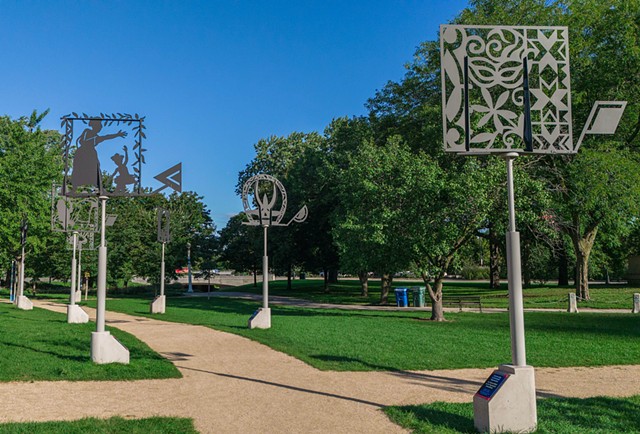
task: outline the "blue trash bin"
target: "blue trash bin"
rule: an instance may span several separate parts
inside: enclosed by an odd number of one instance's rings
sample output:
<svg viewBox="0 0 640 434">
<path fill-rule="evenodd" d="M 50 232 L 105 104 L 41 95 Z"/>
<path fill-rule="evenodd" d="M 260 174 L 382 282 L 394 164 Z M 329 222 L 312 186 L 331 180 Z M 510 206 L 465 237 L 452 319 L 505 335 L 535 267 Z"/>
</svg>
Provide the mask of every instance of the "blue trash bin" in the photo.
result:
<svg viewBox="0 0 640 434">
<path fill-rule="evenodd" d="M 395 291 L 396 301 L 397 306 L 400 307 L 408 307 L 408 297 L 407 293 L 408 289 L 406 288 L 397 288 L 393 291 Z"/>
</svg>

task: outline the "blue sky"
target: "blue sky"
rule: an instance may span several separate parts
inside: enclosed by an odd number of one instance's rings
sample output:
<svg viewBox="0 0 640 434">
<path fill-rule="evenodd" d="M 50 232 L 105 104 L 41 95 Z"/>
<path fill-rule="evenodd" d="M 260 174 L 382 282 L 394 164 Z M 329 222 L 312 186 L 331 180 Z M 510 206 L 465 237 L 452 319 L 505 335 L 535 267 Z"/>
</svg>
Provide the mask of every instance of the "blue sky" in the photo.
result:
<svg viewBox="0 0 640 434">
<path fill-rule="evenodd" d="M 92 115 L 102 112 L 138 113 L 146 117 L 147 139 L 143 146 L 148 149 L 142 184 L 154 187 L 153 176 L 182 160 L 184 188 L 202 195 L 219 230 L 231 215 L 243 210 L 240 199 L 234 193 L 237 175 L 254 156 L 253 146 L 260 138 L 300 131 L 321 131 L 333 118 L 365 114 L 364 102 L 388 81 L 402 79 L 405 64 L 421 41 L 436 39 L 439 24 L 449 21 L 468 4 L 462 0 L 401 1 L 88 1 L 0 1 L 0 113 L 16 117 L 51 108 L 43 127 L 59 130 L 60 117 L 73 111 Z"/>
</svg>

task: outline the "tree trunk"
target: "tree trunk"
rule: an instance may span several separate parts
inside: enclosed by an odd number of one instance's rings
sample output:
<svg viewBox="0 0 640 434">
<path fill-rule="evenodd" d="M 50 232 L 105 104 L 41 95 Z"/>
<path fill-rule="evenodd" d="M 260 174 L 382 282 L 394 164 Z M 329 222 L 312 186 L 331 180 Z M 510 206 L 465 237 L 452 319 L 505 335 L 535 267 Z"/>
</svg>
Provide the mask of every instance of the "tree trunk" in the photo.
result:
<svg viewBox="0 0 640 434">
<path fill-rule="evenodd" d="M 574 244 L 576 259 L 576 282 L 575 280 L 576 296 L 582 300 L 590 300 L 588 276 L 588 266 L 590 253 L 593 247 L 598 230 L 598 226 L 593 229 L 586 231 L 584 236 L 580 237 L 576 231 L 572 235 L 572 240 Z"/>
<path fill-rule="evenodd" d="M 253 270 L 254 286 L 255 287 L 257 287 L 257 267 L 254 267 Z"/>
<path fill-rule="evenodd" d="M 490 288 L 494 289 L 498 289 L 500 286 L 500 254 L 499 245 L 492 235 L 489 239 L 490 259 L 489 263 L 490 271 Z"/>
<path fill-rule="evenodd" d="M 437 277 L 434 281 L 433 286 L 431 285 L 425 280 L 426 285 L 432 305 L 432 309 L 431 320 L 440 322 L 445 321 L 443 308 L 442 301 L 442 297 L 443 277 Z M 423 278 L 424 281 L 424 275 Z"/>
<path fill-rule="evenodd" d="M 392 285 L 393 277 L 391 273 L 382 273 L 381 282 L 381 287 L 380 304 L 388 304 L 388 298 Z"/>
<path fill-rule="evenodd" d="M 530 248 L 529 243 L 525 242 L 521 246 L 522 258 L 521 256 L 522 275 L 523 283 L 525 288 L 531 287 L 530 252 Z"/>
<path fill-rule="evenodd" d="M 366 297 L 368 297 L 368 272 L 364 271 L 360 271 L 359 273 L 358 271 L 358 276 L 361 286 L 361 296 Z"/>
<path fill-rule="evenodd" d="M 324 285 L 324 291 L 325 293 L 329 293 L 329 284 L 328 271 L 327 269 L 323 269 Z"/>
<path fill-rule="evenodd" d="M 338 270 L 336 269 L 330 269 L 328 270 L 329 276 L 329 283 L 337 283 L 338 281 Z"/>
<path fill-rule="evenodd" d="M 558 286 L 569 286 L 569 281 L 568 258 L 565 242 L 561 240 L 558 246 L 559 250 L 558 257 Z"/>
<path fill-rule="evenodd" d="M 291 263 L 289 263 L 287 273 L 287 290 L 291 290 L 292 288 L 292 267 Z"/>
</svg>

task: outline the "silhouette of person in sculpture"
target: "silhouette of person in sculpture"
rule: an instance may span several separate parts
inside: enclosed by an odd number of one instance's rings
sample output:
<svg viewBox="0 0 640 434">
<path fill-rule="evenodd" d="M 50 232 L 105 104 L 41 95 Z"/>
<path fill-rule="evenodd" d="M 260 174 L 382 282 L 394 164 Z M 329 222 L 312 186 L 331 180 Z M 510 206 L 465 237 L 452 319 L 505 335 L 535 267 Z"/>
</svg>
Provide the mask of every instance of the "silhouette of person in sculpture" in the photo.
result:
<svg viewBox="0 0 640 434">
<path fill-rule="evenodd" d="M 72 190 L 77 192 L 78 186 L 85 185 L 93 186 L 97 188 L 101 188 L 101 182 L 100 165 L 96 148 L 97 145 L 106 140 L 110 140 L 119 137 L 126 137 L 127 133 L 121 130 L 117 133 L 100 136 L 99 133 L 102 129 L 102 120 L 98 119 L 91 119 L 89 122 L 89 127 L 82 132 L 76 141 L 77 147 L 73 160 L 71 179 Z"/>
<path fill-rule="evenodd" d="M 125 193 L 127 190 L 127 185 L 136 183 L 136 178 L 130 173 L 127 167 L 128 159 L 128 151 L 126 146 L 123 147 L 124 155 L 117 153 L 111 157 L 112 161 L 115 163 L 116 167 L 112 175 L 114 181 L 115 187 L 114 193 Z"/>
</svg>

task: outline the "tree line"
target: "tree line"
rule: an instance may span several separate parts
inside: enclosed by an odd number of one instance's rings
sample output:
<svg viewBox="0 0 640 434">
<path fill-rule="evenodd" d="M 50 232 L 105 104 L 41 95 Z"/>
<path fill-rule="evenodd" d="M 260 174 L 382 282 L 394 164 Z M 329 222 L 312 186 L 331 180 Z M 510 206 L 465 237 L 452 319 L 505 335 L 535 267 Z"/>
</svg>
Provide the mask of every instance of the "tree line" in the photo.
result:
<svg viewBox="0 0 640 434">
<path fill-rule="evenodd" d="M 497 157 L 463 157 L 444 153 L 442 139 L 439 41 L 427 41 L 419 45 L 401 81 L 390 81 L 365 103 L 369 115 L 336 118 L 322 131 L 267 137 L 255 144 L 255 157 L 238 176 L 237 193 L 248 178 L 259 173 L 270 173 L 285 184 L 292 209 L 306 204 L 310 214 L 305 224 L 272 230 L 271 262 L 276 271 L 291 275 L 294 270 L 322 271 L 327 282 L 342 272 L 359 276 L 364 295 L 371 272 L 382 277 L 381 302 L 386 302 L 395 273 L 409 269 L 423 278 L 434 308 L 431 319 L 442 320 L 443 277 L 477 261 L 488 252 L 491 286 L 499 286 L 504 263 L 507 223 L 505 164 Z M 640 0 L 577 1 L 519 0 L 475 0 L 451 22 L 458 24 L 481 24 L 567 26 L 569 30 L 574 127 L 579 131 L 595 101 L 629 101 L 616 136 L 589 137 L 575 156 L 525 156 L 515 160 L 517 226 L 522 238 L 523 277 L 526 285 L 534 279 L 557 279 L 565 286 L 573 276 L 578 298 L 589 300 L 589 272 L 602 276 L 623 276 L 627 255 L 638 253 L 640 186 L 639 154 L 640 142 Z M 242 214 L 231 219 L 220 233 L 220 256 L 236 269 L 256 272 L 260 267 L 262 252 L 260 232 L 242 225 Z"/>
</svg>

